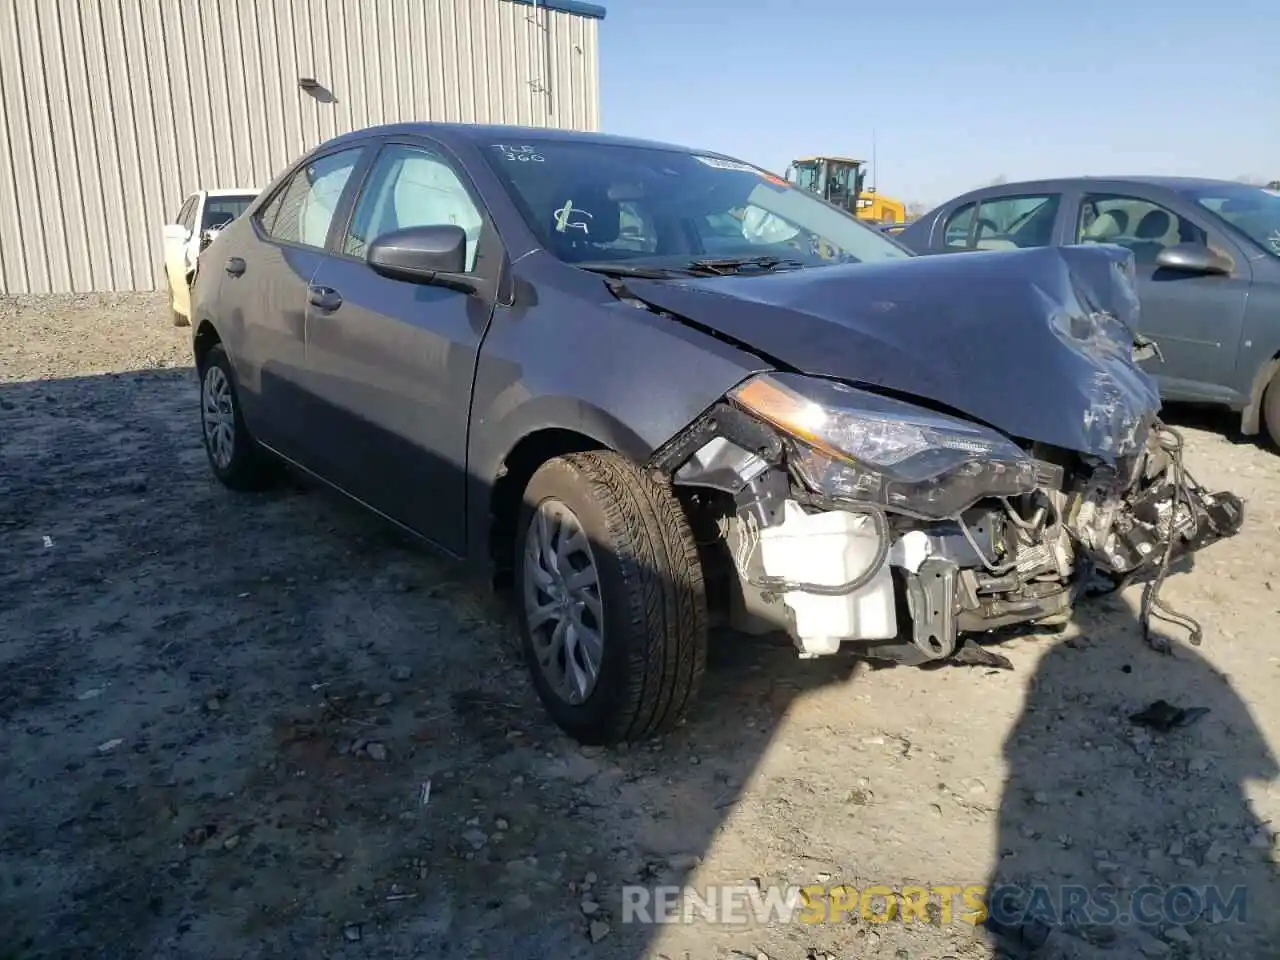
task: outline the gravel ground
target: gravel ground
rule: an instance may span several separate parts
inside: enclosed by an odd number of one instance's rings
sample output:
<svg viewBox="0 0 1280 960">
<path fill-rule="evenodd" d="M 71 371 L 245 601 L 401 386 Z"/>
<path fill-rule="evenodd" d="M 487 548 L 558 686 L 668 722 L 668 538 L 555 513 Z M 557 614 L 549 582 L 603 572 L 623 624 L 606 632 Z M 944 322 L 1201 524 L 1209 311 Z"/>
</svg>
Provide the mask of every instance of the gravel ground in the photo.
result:
<svg viewBox="0 0 1280 960">
<path fill-rule="evenodd" d="M 236 496 L 215 485 L 201 451 L 187 332 L 171 328 L 161 296 L 0 299 L 0 957 L 674 958 L 991 957 L 995 948 L 952 914 L 914 922 L 625 924 L 624 884 L 887 884 L 978 884 L 1243 885 L 1245 917 L 1147 925 L 1107 921 L 1052 936 L 1036 957 L 1277 957 L 1273 820 L 1280 812 L 1273 744 L 1280 735 L 1275 637 L 1280 460 L 1257 445 L 1231 442 L 1217 420 L 1187 427 L 1190 466 L 1204 481 L 1247 497 L 1247 528 L 1168 580 L 1165 597 L 1205 623 L 1205 643 L 1164 658 L 1140 645 L 1132 593 L 1094 603 L 1063 634 L 1017 638 L 1003 648 L 1016 668 L 873 669 L 849 659 L 799 663 L 785 646 L 737 637 L 716 638 L 707 686 L 691 720 L 666 741 L 614 752 L 577 748 L 546 721 L 513 651 L 511 618 L 495 599 L 334 496 L 301 487 L 263 496 Z M 1195 723 L 1164 734 L 1140 729 L 1128 716 L 1156 698 L 1210 710 Z"/>
</svg>

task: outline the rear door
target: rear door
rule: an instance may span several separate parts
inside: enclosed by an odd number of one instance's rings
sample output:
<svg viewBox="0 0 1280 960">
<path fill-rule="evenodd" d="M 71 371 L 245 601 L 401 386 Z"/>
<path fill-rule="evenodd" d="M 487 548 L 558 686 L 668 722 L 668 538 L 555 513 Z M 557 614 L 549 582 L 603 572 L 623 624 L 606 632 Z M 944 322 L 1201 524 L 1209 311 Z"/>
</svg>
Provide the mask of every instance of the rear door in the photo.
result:
<svg viewBox="0 0 1280 960">
<path fill-rule="evenodd" d="M 471 390 L 479 347 L 492 314 L 503 261 L 502 244 L 463 165 L 441 143 L 413 137 L 386 141 L 373 161 L 353 205 L 351 221 L 311 279 L 307 320 L 308 459 L 321 464 L 325 476 L 359 499 L 454 554 L 466 552 L 466 453 Z M 388 278 L 375 273 L 363 259 L 369 242 L 398 228 L 460 224 L 468 232 L 468 274 L 476 279 L 476 294 Z"/>
<path fill-rule="evenodd" d="M 1135 188 L 1086 192 L 1079 200 L 1074 241 L 1083 243 L 1100 242 L 1120 245 L 1133 252 L 1140 305 L 1139 325 L 1159 346 L 1164 359 L 1151 358 L 1141 365 L 1158 379 L 1162 395 L 1168 399 L 1236 403 L 1240 399 L 1229 385 L 1233 381 L 1252 269 L 1240 249 L 1205 216 L 1196 216 L 1177 204 L 1159 202 Z M 1231 276 L 1191 274 L 1159 268 L 1155 261 L 1161 250 L 1179 243 L 1208 244 L 1231 257 L 1236 265 Z"/>
<path fill-rule="evenodd" d="M 227 328 L 233 340 L 231 352 L 242 397 L 243 413 L 260 440 L 302 463 L 305 405 L 301 390 L 305 372 L 305 326 L 308 285 L 321 261 L 340 206 L 346 201 L 367 148 L 363 142 L 310 157 L 287 177 L 241 229 L 227 231 L 229 243 L 217 245 L 219 261 L 204 264 L 202 268 L 226 271 L 218 294 Z"/>
</svg>

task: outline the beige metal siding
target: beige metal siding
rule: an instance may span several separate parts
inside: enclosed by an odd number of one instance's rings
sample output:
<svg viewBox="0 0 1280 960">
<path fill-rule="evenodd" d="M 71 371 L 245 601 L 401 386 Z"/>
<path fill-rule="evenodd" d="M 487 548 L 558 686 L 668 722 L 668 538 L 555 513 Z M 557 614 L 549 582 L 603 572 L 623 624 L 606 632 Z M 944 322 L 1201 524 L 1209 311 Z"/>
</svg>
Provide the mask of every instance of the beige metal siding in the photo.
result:
<svg viewBox="0 0 1280 960">
<path fill-rule="evenodd" d="M 596 20 L 511 0 L 0 0 L 0 294 L 155 289 L 162 287 L 160 232 L 190 193 L 200 188 L 263 186 L 292 159 L 330 136 L 373 124 L 409 120 L 511 123 L 593 130 L 599 127 Z M 299 88 L 299 78 L 314 77 L 327 91 L 318 97 Z"/>
</svg>

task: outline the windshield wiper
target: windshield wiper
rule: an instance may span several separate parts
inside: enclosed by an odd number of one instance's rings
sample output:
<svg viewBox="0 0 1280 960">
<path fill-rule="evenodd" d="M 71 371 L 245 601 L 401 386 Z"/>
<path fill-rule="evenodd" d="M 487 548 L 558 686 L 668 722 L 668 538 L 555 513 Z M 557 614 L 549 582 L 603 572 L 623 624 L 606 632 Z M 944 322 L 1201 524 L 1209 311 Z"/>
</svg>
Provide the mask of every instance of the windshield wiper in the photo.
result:
<svg viewBox="0 0 1280 960">
<path fill-rule="evenodd" d="M 779 269 L 797 269 L 806 266 L 802 261 L 771 256 L 708 258 L 694 260 L 680 267 L 666 267 L 618 262 L 581 262 L 573 264 L 578 268 L 608 276 L 619 276 L 649 279 L 671 279 L 684 276 L 722 276 L 754 272 L 768 272 Z"/>
<path fill-rule="evenodd" d="M 627 264 L 623 263 L 596 263 L 580 262 L 573 265 L 581 269 L 609 276 L 623 276 L 647 279 L 671 279 L 678 276 L 686 275 L 687 271 L 679 269 Z"/>
<path fill-rule="evenodd" d="M 708 258 L 694 260 L 687 264 L 686 269 L 692 273 L 704 275 L 725 275 L 759 271 L 768 272 L 780 269 L 797 269 L 806 266 L 802 261 L 772 256 Z"/>
</svg>

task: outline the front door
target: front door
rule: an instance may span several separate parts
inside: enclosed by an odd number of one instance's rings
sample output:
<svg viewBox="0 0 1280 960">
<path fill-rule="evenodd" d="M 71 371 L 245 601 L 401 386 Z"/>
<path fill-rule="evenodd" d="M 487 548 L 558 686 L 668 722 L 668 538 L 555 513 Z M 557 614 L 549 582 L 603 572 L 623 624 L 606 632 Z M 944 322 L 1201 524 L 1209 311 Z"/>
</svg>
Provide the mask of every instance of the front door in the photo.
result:
<svg viewBox="0 0 1280 960">
<path fill-rule="evenodd" d="M 1236 399 L 1224 385 L 1232 381 L 1250 281 L 1248 265 L 1238 261 L 1232 276 L 1191 274 L 1159 267 L 1155 260 L 1162 249 L 1181 243 L 1203 243 L 1227 252 L 1232 248 L 1216 231 L 1163 205 L 1140 197 L 1096 192 L 1082 196 L 1076 241 L 1114 243 L 1128 248 L 1134 255 L 1139 299 L 1141 331 L 1157 342 L 1163 357 L 1143 361 L 1142 366 L 1158 380 L 1162 396 L 1171 400 L 1231 402 Z"/>
<path fill-rule="evenodd" d="M 465 553 L 466 455 L 471 392 L 478 351 L 493 310 L 492 291 L 501 262 L 501 245 L 462 169 L 440 148 L 417 141 L 384 144 L 357 195 L 349 227 L 311 279 L 307 322 L 308 395 L 311 406 L 308 459 L 321 464 L 325 476 L 362 501 L 457 555 Z M 363 260 L 368 242 L 397 229 L 453 223 L 468 231 L 468 272 L 478 277 L 481 293 L 474 294 L 382 277 Z"/>
</svg>

